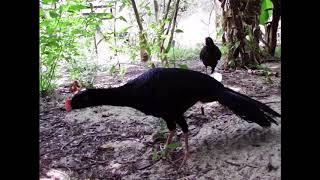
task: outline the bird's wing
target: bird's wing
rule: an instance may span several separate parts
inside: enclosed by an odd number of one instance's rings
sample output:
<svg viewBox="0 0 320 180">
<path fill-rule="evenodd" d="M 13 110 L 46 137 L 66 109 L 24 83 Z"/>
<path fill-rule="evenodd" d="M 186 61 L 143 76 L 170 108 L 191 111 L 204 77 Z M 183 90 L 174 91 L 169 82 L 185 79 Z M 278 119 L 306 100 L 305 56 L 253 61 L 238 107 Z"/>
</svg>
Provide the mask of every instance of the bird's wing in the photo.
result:
<svg viewBox="0 0 320 180">
<path fill-rule="evenodd" d="M 201 51 L 200 54 L 200 58 L 201 60 L 205 60 L 208 59 L 208 54 L 206 46 L 204 46 Z"/>
</svg>

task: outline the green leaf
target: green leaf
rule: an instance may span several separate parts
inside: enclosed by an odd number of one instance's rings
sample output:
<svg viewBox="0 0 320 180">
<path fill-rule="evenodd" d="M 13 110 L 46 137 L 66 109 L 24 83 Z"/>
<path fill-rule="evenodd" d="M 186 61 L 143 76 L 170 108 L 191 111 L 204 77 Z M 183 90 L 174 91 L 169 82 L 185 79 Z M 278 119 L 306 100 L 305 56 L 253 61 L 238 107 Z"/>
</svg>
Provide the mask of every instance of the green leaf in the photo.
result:
<svg viewBox="0 0 320 180">
<path fill-rule="evenodd" d="M 112 65 L 112 66 L 109 71 L 110 75 L 113 75 L 116 71 L 116 65 Z"/>
<path fill-rule="evenodd" d="M 171 22 L 172 18 L 168 18 L 165 20 L 164 21 L 165 24 L 169 24 Z"/>
<path fill-rule="evenodd" d="M 227 64 L 231 67 L 235 67 L 235 65 L 236 65 L 234 60 L 230 60 L 230 62 L 229 60 Z"/>
<path fill-rule="evenodd" d="M 106 5 L 108 6 L 106 7 L 112 8 L 114 4 L 114 2 L 112 1 L 110 3 L 109 1 Z"/>
<path fill-rule="evenodd" d="M 168 37 L 170 36 L 168 35 L 163 34 L 163 35 L 160 36 L 160 40 L 161 38 L 162 40 L 167 38 Z"/>
<path fill-rule="evenodd" d="M 120 16 L 119 19 L 125 22 L 127 22 L 127 20 L 122 16 Z"/>
<path fill-rule="evenodd" d="M 172 144 L 167 145 L 167 148 L 172 150 L 177 148 L 178 147 L 182 146 L 181 145 L 181 143 L 177 142 L 173 142 L 175 143 L 170 143 Z"/>
<path fill-rule="evenodd" d="M 131 1 L 129 0 L 121 0 L 121 2 L 125 5 L 131 5 Z"/>
<path fill-rule="evenodd" d="M 152 156 L 152 160 L 155 161 L 159 160 L 160 156 L 158 154 L 156 150 L 154 150 Z"/>
<path fill-rule="evenodd" d="M 50 17 L 55 18 L 59 17 L 59 14 L 54 11 L 50 11 L 49 13 Z"/>
<path fill-rule="evenodd" d="M 112 13 L 99 13 L 98 15 L 100 18 L 113 19 L 114 17 Z"/>
<path fill-rule="evenodd" d="M 45 15 L 45 13 L 43 9 L 40 9 L 39 15 L 40 17 L 44 17 Z"/>
<path fill-rule="evenodd" d="M 120 73 L 119 73 L 122 79 L 123 79 L 127 71 L 127 69 L 122 67 L 120 70 Z"/>
<path fill-rule="evenodd" d="M 183 33 L 183 30 L 179 29 L 176 29 L 175 32 L 178 33 Z"/>
<path fill-rule="evenodd" d="M 260 11 L 260 15 L 259 20 L 261 25 L 262 24 L 264 25 L 272 15 L 272 12 L 273 4 L 271 0 L 262 0 Z"/>
<path fill-rule="evenodd" d="M 179 66 L 178 64 L 179 68 L 184 69 L 188 69 L 188 66 L 185 64 L 179 64 Z"/>
<path fill-rule="evenodd" d="M 73 5 L 69 6 L 68 11 L 74 12 L 79 11 L 83 9 L 89 8 L 87 6 L 80 4 L 75 4 L 77 5 Z"/>
<path fill-rule="evenodd" d="M 156 23 L 150 23 L 149 27 L 153 29 L 156 29 L 157 26 Z"/>
<path fill-rule="evenodd" d="M 222 36 L 224 32 L 223 28 L 220 28 L 218 32 L 217 31 L 217 36 Z"/>
<path fill-rule="evenodd" d="M 126 27 L 120 30 L 119 33 L 123 33 L 128 32 L 128 29 L 132 28 L 132 26 L 128 26 L 130 27 Z"/>
<path fill-rule="evenodd" d="M 54 3 L 58 2 L 58 0 L 42 0 L 41 3 L 45 4 Z"/>
<path fill-rule="evenodd" d="M 240 45 L 240 41 L 237 41 L 233 46 L 233 48 L 234 50 L 238 48 Z"/>
<path fill-rule="evenodd" d="M 151 11 L 151 10 L 150 6 L 145 6 L 145 8 L 147 11 Z"/>
</svg>

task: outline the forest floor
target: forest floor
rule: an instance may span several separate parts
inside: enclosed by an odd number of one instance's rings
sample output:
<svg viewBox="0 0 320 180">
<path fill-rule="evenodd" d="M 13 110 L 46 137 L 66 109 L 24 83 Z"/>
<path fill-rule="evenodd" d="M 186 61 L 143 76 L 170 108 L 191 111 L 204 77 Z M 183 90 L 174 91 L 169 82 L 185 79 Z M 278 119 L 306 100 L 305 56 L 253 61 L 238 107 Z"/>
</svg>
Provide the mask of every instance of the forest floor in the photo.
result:
<svg viewBox="0 0 320 180">
<path fill-rule="evenodd" d="M 186 165 L 179 171 L 178 170 L 181 161 L 173 162 L 177 157 L 182 155 L 182 148 L 179 147 L 172 151 L 172 158 L 153 160 L 153 156 L 165 142 L 165 137 L 168 133 L 162 120 L 152 116 L 148 116 L 137 110 L 127 107 L 104 106 L 75 110 L 69 113 L 64 110 L 64 100 L 69 95 L 67 85 L 63 88 L 59 88 L 51 97 L 41 98 L 40 109 L 40 175 L 42 180 L 49 179 L 212 179 L 216 180 L 223 179 L 243 180 L 256 179 L 263 179 L 268 180 L 281 179 L 281 119 L 277 119 L 279 126 L 273 125 L 268 129 L 264 129 L 256 124 L 247 122 L 239 118 L 226 108 L 215 102 L 203 105 L 205 114 L 201 114 L 200 108 L 202 104 L 198 103 L 189 109 L 185 114 L 186 119 L 189 125 L 191 153 Z M 281 112 L 281 88 L 280 83 L 281 77 L 271 76 L 272 83 L 267 83 L 264 76 L 254 75 L 245 70 L 229 71 L 217 70 L 222 76 L 222 82 L 225 86 L 230 87 L 253 98 L 265 103 L 278 112 Z M 106 73 L 95 78 L 95 86 L 100 87 L 119 86 L 145 72 L 147 68 L 142 66 L 129 67 L 123 79 L 118 76 L 111 76 Z M 204 72 L 204 67 L 200 61 L 184 61 L 191 69 Z M 267 63 L 272 70 L 280 72 L 280 63 Z M 179 140 L 182 134 L 179 129 L 175 141 Z"/>
</svg>

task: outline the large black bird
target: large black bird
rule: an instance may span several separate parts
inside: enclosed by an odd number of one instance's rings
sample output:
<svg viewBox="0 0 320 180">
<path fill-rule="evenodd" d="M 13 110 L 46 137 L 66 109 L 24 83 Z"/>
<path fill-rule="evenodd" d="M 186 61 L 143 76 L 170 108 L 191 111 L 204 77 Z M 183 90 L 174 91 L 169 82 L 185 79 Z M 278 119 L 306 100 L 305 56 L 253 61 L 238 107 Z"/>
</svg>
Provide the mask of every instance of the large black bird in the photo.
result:
<svg viewBox="0 0 320 180">
<path fill-rule="evenodd" d="M 211 73 L 211 74 L 213 73 L 218 62 L 221 58 L 221 52 L 219 48 L 215 45 L 211 37 L 207 37 L 205 40 L 205 45 L 202 49 L 200 53 L 200 58 L 205 66 L 206 70 L 206 75 L 207 73 L 207 66 L 210 66 L 212 70 Z"/>
<path fill-rule="evenodd" d="M 74 109 L 103 105 L 126 106 L 135 108 L 145 113 L 145 114 L 163 118 L 170 132 L 165 145 L 171 144 L 176 128 L 177 123 L 180 126 L 184 134 L 185 146 L 185 154 L 181 166 L 186 161 L 189 152 L 188 141 L 188 126 L 183 114 L 187 110 L 197 102 L 208 102 L 217 101 L 232 110 L 233 112 L 249 122 L 254 122 L 263 127 L 269 127 L 273 123 L 278 124 L 272 117 L 280 117 L 281 115 L 262 103 L 225 87 L 219 82 L 208 75 L 196 71 L 174 68 L 155 68 L 146 72 L 122 86 L 116 88 L 102 89 L 88 89 L 75 94 L 72 99 L 66 100 L 66 108 L 68 112 Z"/>
</svg>

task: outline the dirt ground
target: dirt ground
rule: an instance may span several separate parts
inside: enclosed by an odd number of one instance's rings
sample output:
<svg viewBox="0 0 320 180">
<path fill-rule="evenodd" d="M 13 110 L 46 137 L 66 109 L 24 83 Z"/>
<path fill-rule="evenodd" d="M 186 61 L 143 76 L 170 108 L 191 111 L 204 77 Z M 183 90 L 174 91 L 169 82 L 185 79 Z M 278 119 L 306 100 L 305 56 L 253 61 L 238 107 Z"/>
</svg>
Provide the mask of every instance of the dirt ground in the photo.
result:
<svg viewBox="0 0 320 180">
<path fill-rule="evenodd" d="M 209 179 L 256 180 L 260 179 L 271 180 L 281 178 L 281 119 L 277 119 L 279 126 L 273 125 L 268 129 L 264 129 L 253 123 L 249 123 L 239 118 L 226 108 L 215 102 L 204 104 L 205 115 L 201 115 L 201 104 L 199 103 L 190 108 L 185 114 L 190 130 L 190 137 L 191 155 L 185 166 L 178 172 L 180 161 L 174 162 L 177 157 L 182 154 L 182 147 L 172 151 L 172 159 L 152 160 L 154 151 L 159 150 L 166 140 L 155 133 L 167 135 L 167 131 L 164 127 L 163 120 L 152 116 L 148 116 L 137 110 L 127 107 L 104 106 L 75 110 L 69 113 L 64 110 L 64 100 L 68 95 L 66 87 L 58 90 L 52 97 L 41 98 L 40 111 L 40 175 L 42 180 L 49 179 Z M 244 70 L 229 72 L 219 69 L 218 72 L 222 74 L 222 80 L 223 84 L 262 102 L 266 103 L 277 112 L 281 112 L 281 102 L 280 77 L 271 77 L 273 83 L 267 83 L 263 76 L 253 75 Z M 147 68 L 140 66 L 129 67 L 123 80 L 118 77 L 112 77 L 106 74 L 99 75 L 95 80 L 95 86 L 100 87 L 119 86 L 143 73 Z M 181 62 L 187 63 L 190 69 L 205 72 L 202 64 L 198 61 Z M 274 70 L 280 72 L 280 63 L 269 63 L 268 66 Z M 182 136 L 179 129 L 176 141 Z"/>
</svg>

